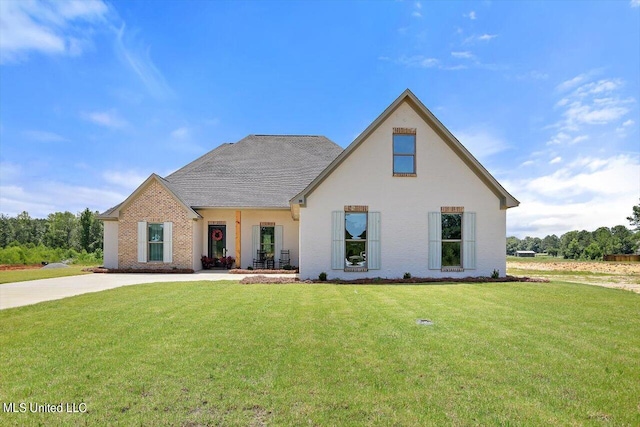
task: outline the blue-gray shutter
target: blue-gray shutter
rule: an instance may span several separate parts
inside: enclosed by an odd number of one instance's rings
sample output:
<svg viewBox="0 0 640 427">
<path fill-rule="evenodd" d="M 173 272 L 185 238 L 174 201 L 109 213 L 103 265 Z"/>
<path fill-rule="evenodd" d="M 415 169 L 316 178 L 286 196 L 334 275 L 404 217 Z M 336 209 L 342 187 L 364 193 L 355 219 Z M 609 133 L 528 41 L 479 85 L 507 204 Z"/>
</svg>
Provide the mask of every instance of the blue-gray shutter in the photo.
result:
<svg viewBox="0 0 640 427">
<path fill-rule="evenodd" d="M 275 239 L 274 245 L 275 251 L 274 256 L 274 260 L 278 260 L 280 258 L 281 252 L 283 248 L 283 226 L 281 225 L 276 225 L 274 229 L 274 241 Z"/>
<path fill-rule="evenodd" d="M 367 265 L 368 269 L 381 269 L 381 244 L 380 240 L 381 230 L 381 212 L 368 212 L 367 237 L 368 246 L 367 251 Z"/>
<path fill-rule="evenodd" d="M 168 263 L 172 263 L 173 231 L 172 222 L 164 222 L 163 227 L 163 262 Z"/>
<path fill-rule="evenodd" d="M 463 239 L 463 263 L 462 265 L 464 269 L 476 269 L 476 212 L 463 212 L 463 219 L 462 229 Z"/>
<path fill-rule="evenodd" d="M 255 259 L 257 255 L 257 252 L 260 248 L 260 226 L 258 225 L 253 225 L 252 228 L 252 259 Z"/>
<path fill-rule="evenodd" d="M 429 269 L 441 269 L 442 247 L 441 212 L 429 212 L 428 217 L 429 245 Z"/>
<path fill-rule="evenodd" d="M 139 263 L 147 263 L 147 223 L 143 221 L 140 222 L 138 222 L 137 248 L 137 259 Z"/>
<path fill-rule="evenodd" d="M 331 269 L 344 269 L 345 265 L 345 216 L 344 211 L 334 211 L 332 214 L 332 236 L 331 259 Z"/>
</svg>

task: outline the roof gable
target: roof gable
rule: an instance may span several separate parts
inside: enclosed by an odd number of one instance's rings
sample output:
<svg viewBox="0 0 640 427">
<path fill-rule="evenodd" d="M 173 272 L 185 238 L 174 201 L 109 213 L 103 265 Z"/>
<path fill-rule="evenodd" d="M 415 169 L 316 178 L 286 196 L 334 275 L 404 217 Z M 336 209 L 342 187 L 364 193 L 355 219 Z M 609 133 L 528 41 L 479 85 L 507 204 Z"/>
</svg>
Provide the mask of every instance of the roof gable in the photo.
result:
<svg viewBox="0 0 640 427">
<path fill-rule="evenodd" d="M 113 220 L 118 219 L 120 211 L 128 206 L 151 182 L 156 181 L 169 193 L 173 196 L 180 205 L 186 210 L 189 217 L 193 219 L 200 218 L 202 217 L 183 201 L 181 197 L 176 192 L 174 188 L 172 188 L 171 184 L 161 177 L 154 173 L 153 173 L 124 201 L 120 204 L 108 210 L 99 216 L 98 218 L 104 220 Z"/>
<path fill-rule="evenodd" d="M 410 90 L 406 89 L 393 103 L 383 111 L 381 115 L 377 118 L 338 156 L 302 191 L 290 200 L 291 205 L 304 205 L 308 196 L 357 148 L 403 103 L 408 103 L 429 126 L 436 132 L 449 147 L 481 180 L 500 200 L 500 204 L 502 209 L 518 206 L 519 202 L 501 186 L 498 182 L 478 161 Z"/>
</svg>

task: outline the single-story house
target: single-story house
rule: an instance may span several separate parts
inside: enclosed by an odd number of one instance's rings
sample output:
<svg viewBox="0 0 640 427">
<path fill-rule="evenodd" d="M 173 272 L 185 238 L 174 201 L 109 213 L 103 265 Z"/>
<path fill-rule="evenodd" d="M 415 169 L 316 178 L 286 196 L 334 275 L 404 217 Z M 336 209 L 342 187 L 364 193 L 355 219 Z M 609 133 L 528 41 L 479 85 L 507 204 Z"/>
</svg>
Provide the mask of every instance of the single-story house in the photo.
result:
<svg viewBox="0 0 640 427">
<path fill-rule="evenodd" d="M 104 263 L 107 268 L 202 269 L 201 257 L 233 256 L 237 267 L 246 267 L 265 258 L 277 266 L 280 261 L 299 267 L 301 278 L 314 278 L 324 271 L 331 277 L 351 278 L 372 277 L 402 277 L 406 271 L 417 277 L 448 277 L 489 276 L 496 270 L 505 275 L 506 210 L 519 204 L 422 103 L 408 88 L 344 150 L 324 136 L 294 135 L 250 135 L 235 143 L 223 144 L 165 178 L 153 174 L 123 202 L 101 214 L 104 225 Z"/>
</svg>

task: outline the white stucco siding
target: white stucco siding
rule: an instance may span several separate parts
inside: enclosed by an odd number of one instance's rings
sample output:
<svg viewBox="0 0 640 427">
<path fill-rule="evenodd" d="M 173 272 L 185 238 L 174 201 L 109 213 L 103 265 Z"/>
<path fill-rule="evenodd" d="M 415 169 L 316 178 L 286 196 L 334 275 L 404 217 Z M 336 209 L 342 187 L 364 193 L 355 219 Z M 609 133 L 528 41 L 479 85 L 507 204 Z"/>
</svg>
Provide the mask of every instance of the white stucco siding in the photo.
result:
<svg viewBox="0 0 640 427">
<path fill-rule="evenodd" d="M 290 209 L 284 210 L 241 210 L 241 265 L 236 266 L 243 268 L 252 265 L 254 259 L 252 236 L 252 227 L 263 222 L 272 222 L 283 227 L 283 236 L 282 249 L 290 249 L 291 264 L 297 266 L 299 253 L 298 246 L 299 222 L 292 219 Z M 200 236 L 201 254 L 197 259 L 200 264 L 200 256 L 208 253 L 208 223 L 214 221 L 225 222 L 227 235 L 226 244 L 228 256 L 236 257 L 236 209 L 205 209 L 197 211 L 203 218 L 199 221 L 202 232 Z M 276 254 L 276 262 L 278 261 L 280 254 Z"/>
<path fill-rule="evenodd" d="M 118 221 L 104 221 L 104 236 L 103 245 L 104 267 L 111 269 L 118 269 Z"/>
<path fill-rule="evenodd" d="M 415 277 L 443 277 L 488 276 L 496 268 L 503 276 L 505 272 L 505 249 L 506 211 L 500 209 L 500 200 L 442 139 L 407 103 L 403 103 L 308 196 L 306 206 L 300 210 L 300 262 L 302 278 L 316 278 L 322 270 L 332 277 L 401 277 L 407 271 Z M 344 209 L 344 205 L 367 205 L 370 211 L 381 212 L 381 269 L 358 273 L 331 270 L 331 212 Z M 428 212 L 439 212 L 442 206 L 462 206 L 466 212 L 476 212 L 476 245 L 477 269 L 460 272 L 444 272 L 428 269 Z M 416 128 L 416 177 L 393 177 L 392 168 L 393 155 L 392 138 L 394 127 Z"/>
</svg>

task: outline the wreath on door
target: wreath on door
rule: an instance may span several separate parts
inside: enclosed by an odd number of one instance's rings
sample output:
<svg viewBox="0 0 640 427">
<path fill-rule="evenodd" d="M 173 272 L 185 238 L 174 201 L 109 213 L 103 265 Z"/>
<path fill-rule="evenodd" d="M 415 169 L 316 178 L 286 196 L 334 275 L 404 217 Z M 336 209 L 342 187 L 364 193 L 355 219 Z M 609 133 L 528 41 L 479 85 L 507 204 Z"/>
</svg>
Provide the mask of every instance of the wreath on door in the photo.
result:
<svg viewBox="0 0 640 427">
<path fill-rule="evenodd" d="M 215 229 L 214 231 L 213 229 L 212 236 L 213 240 L 218 241 L 222 240 L 223 236 L 223 234 L 221 230 L 219 229 Z"/>
</svg>

